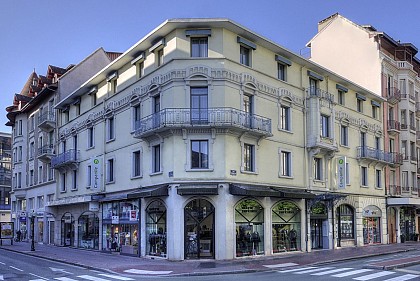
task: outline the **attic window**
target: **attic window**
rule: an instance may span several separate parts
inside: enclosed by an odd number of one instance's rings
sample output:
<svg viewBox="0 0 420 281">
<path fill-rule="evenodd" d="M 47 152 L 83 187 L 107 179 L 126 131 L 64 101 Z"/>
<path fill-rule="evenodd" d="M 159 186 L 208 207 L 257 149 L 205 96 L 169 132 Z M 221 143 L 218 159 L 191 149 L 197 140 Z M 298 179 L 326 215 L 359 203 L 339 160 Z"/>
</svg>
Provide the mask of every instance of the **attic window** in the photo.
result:
<svg viewBox="0 0 420 281">
<path fill-rule="evenodd" d="M 141 52 L 138 56 L 131 61 L 131 63 L 132 65 L 143 62 L 145 59 L 145 52 Z"/>
<path fill-rule="evenodd" d="M 118 78 L 118 72 L 117 71 L 110 73 L 107 77 L 107 82 L 109 82 Z"/>
<path fill-rule="evenodd" d="M 152 53 L 156 51 L 158 51 L 158 50 L 163 48 L 165 44 L 165 38 L 163 38 L 160 40 L 151 47 L 149 48 L 149 52 Z"/>
<path fill-rule="evenodd" d="M 308 70 L 307 73 L 308 76 L 312 78 L 317 80 L 322 81 L 324 80 L 323 76 L 320 75 L 312 71 Z"/>
</svg>

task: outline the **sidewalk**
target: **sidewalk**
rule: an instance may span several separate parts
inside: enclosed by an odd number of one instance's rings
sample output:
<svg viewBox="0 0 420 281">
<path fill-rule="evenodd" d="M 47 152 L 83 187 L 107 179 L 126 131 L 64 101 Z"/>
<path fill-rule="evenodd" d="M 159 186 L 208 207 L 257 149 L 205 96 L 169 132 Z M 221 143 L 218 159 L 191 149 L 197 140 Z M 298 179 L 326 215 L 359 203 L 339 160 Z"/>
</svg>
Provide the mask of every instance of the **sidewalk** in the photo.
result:
<svg viewBox="0 0 420 281">
<path fill-rule="evenodd" d="M 159 259 L 143 258 L 127 256 L 111 253 L 40 244 L 35 244 L 35 251 L 30 251 L 30 243 L 26 242 L 15 242 L 11 246 L 9 241 L 4 241 L 0 249 L 18 252 L 64 263 L 82 266 L 86 268 L 126 274 L 138 274 L 145 275 L 149 274 L 158 275 L 204 275 L 262 271 L 273 270 L 266 266 L 285 263 L 294 263 L 299 265 L 316 264 L 322 264 L 337 261 L 395 253 L 411 251 L 415 252 L 420 250 L 420 243 L 416 242 L 411 242 L 400 244 L 378 245 L 338 249 L 336 250 L 321 250 L 308 253 L 297 252 L 291 253 L 286 253 L 275 256 L 257 257 L 222 261 L 210 260 L 201 260 L 169 261 L 165 259 Z M 419 256 L 405 259 L 401 259 L 372 264 L 379 269 L 391 269 L 397 267 L 401 267 L 420 263 L 420 251 Z"/>
</svg>

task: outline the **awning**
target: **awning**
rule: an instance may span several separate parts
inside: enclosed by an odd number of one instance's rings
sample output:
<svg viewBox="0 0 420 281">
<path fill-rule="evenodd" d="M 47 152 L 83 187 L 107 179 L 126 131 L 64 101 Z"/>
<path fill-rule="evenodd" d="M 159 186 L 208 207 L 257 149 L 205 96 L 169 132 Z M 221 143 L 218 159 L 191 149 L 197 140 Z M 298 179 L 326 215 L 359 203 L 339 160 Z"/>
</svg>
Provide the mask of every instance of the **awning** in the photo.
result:
<svg viewBox="0 0 420 281">
<path fill-rule="evenodd" d="M 135 191 L 127 194 L 127 199 L 143 198 L 154 197 L 168 196 L 168 185 L 160 185 L 158 186 L 150 187 L 146 188 L 142 188 Z"/>
<path fill-rule="evenodd" d="M 106 196 L 98 200 L 100 202 L 106 202 L 115 201 L 126 200 L 127 198 L 127 194 L 110 195 L 106 194 L 108 195 L 104 195 Z"/>
<path fill-rule="evenodd" d="M 179 186 L 177 189 L 177 194 L 180 195 L 218 195 L 218 186 L 216 185 L 213 185 L 209 186 Z"/>
<path fill-rule="evenodd" d="M 315 195 L 305 190 L 296 188 L 284 188 L 264 186 L 249 186 L 230 184 L 229 186 L 229 190 L 232 195 L 247 196 L 265 197 L 288 198 L 310 199 L 315 197 Z"/>
<path fill-rule="evenodd" d="M 420 198 L 401 197 L 397 198 L 387 198 L 387 204 L 390 206 L 400 206 L 404 205 L 419 206 L 420 208 Z"/>
</svg>

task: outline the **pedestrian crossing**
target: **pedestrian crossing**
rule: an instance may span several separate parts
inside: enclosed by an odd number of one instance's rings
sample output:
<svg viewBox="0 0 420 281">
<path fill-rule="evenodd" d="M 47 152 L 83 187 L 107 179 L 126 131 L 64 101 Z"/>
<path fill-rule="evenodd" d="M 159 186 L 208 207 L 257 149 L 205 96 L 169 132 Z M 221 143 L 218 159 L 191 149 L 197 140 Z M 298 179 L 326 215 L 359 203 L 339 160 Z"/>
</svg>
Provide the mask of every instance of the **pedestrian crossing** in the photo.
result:
<svg viewBox="0 0 420 281">
<path fill-rule="evenodd" d="M 353 279 L 351 280 L 364 281 L 372 280 L 379 281 L 403 281 L 415 279 L 419 281 L 420 275 L 412 274 L 404 274 L 399 272 L 382 270 L 382 271 L 371 269 L 359 269 L 347 267 L 345 268 L 326 267 L 308 266 L 294 267 L 297 265 L 287 266 L 282 266 L 282 263 L 277 265 L 266 265 L 265 267 L 271 268 L 282 274 L 294 274 L 314 276 L 325 276 L 341 278 L 347 277 Z"/>
<path fill-rule="evenodd" d="M 130 281 L 135 280 L 135 279 L 128 277 L 117 275 L 102 273 L 104 274 L 98 274 L 97 276 L 91 275 L 83 275 L 68 277 L 58 277 L 47 280 L 69 281 L 87 281 L 85 280 L 94 281 L 112 281 L 116 280 L 123 281 Z M 48 279 L 46 279 L 32 279 L 28 281 L 44 281 Z"/>
</svg>

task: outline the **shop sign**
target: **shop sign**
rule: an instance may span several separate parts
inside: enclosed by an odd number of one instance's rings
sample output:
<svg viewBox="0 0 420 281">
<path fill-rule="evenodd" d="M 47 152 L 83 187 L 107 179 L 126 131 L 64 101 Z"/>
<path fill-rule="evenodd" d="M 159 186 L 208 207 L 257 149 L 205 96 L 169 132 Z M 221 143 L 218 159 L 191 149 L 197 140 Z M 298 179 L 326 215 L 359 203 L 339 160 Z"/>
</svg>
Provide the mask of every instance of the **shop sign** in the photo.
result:
<svg viewBox="0 0 420 281">
<path fill-rule="evenodd" d="M 138 211 L 137 213 L 137 210 L 130 210 L 130 219 L 128 220 L 132 221 L 136 221 L 138 220 L 137 215 Z"/>
<path fill-rule="evenodd" d="M 99 202 L 89 202 L 89 211 L 96 212 L 100 211 L 99 210 Z"/>
<path fill-rule="evenodd" d="M 338 173 L 337 178 L 337 188 L 340 189 L 345 189 L 346 185 L 346 157 L 342 156 L 337 158 L 337 169 Z"/>
<path fill-rule="evenodd" d="M 381 217 L 381 211 L 378 207 L 370 205 L 370 206 L 365 207 L 363 210 L 363 217 Z"/>
<path fill-rule="evenodd" d="M 101 188 L 101 180 L 102 162 L 103 162 L 101 157 L 94 157 L 91 164 L 92 166 L 91 180 L 93 188 Z"/>
<path fill-rule="evenodd" d="M 111 223 L 114 224 L 119 224 L 119 216 L 112 216 L 111 219 Z"/>
<path fill-rule="evenodd" d="M 13 231 L 14 227 L 13 226 L 13 222 L 1 222 L 0 225 L 0 238 L 3 239 L 13 239 Z"/>
</svg>

